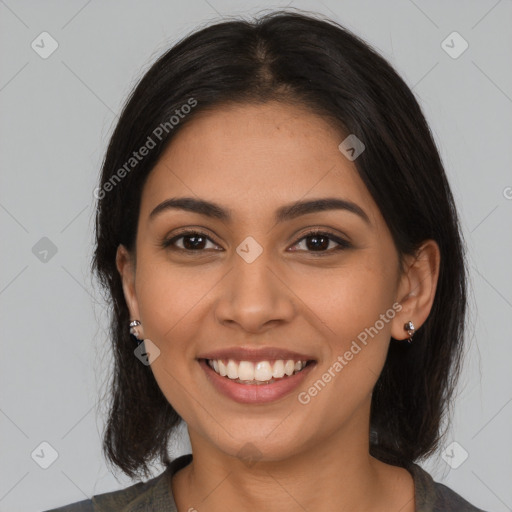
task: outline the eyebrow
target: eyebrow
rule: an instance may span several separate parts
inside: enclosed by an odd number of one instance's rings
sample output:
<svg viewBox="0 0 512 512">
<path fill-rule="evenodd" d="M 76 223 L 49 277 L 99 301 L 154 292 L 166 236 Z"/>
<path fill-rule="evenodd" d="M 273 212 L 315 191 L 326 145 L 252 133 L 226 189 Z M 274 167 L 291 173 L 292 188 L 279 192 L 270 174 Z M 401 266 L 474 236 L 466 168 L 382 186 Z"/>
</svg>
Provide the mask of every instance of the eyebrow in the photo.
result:
<svg viewBox="0 0 512 512">
<path fill-rule="evenodd" d="M 276 223 L 280 223 L 294 219 L 300 216 L 317 212 L 337 209 L 350 212 L 358 216 L 368 224 L 371 225 L 369 218 L 362 208 L 352 201 L 334 197 L 324 198 L 304 201 L 300 201 L 285 205 L 277 209 L 275 216 Z M 178 198 L 170 198 L 157 205 L 151 212 L 149 216 L 150 219 L 165 211 L 177 209 L 191 212 L 228 222 L 232 220 L 233 216 L 232 211 L 213 202 L 189 197 L 180 197 Z"/>
</svg>

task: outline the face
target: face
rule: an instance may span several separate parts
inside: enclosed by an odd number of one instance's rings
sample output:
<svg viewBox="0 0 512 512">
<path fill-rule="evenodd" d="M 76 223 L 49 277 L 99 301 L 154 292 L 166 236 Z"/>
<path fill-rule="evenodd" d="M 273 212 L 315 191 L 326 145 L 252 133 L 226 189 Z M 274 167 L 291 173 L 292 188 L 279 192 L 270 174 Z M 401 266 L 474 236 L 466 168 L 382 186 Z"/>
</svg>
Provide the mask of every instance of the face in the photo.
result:
<svg viewBox="0 0 512 512">
<path fill-rule="evenodd" d="M 151 365 L 156 381 L 172 406 L 187 423 L 192 442 L 231 456 L 251 445 L 262 459 L 276 460 L 313 448 L 334 436 L 367 439 L 371 391 L 383 367 L 391 335 L 400 337 L 404 320 L 396 304 L 405 294 L 406 281 L 399 271 L 398 256 L 386 223 L 353 165 L 337 148 L 344 136 L 315 114 L 272 101 L 263 105 L 240 105 L 200 114 L 179 132 L 150 174 L 143 190 L 136 242 L 136 260 L 121 246 L 117 257 L 130 314 L 142 322 L 142 334 L 161 350 Z M 278 377 L 269 384 L 244 384 L 216 373 L 204 360 L 210 357 L 233 362 L 230 369 L 245 379 L 255 367 L 261 380 L 270 380 L 277 359 L 310 361 L 304 369 L 291 376 Z M 301 209 L 296 204 L 328 199 L 339 201 L 319 210 L 317 202 Z M 167 200 L 185 198 L 194 200 L 172 206 Z M 216 208 L 201 206 L 198 200 L 216 204 Z"/>
</svg>

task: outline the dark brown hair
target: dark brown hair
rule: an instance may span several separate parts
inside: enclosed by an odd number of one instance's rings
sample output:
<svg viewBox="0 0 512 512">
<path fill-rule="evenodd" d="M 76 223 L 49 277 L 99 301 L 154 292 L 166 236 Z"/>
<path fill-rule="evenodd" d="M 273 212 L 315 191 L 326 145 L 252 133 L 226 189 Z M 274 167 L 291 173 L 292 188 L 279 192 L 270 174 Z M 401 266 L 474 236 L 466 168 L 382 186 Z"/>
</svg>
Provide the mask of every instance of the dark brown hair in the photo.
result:
<svg viewBox="0 0 512 512">
<path fill-rule="evenodd" d="M 377 204 L 389 228 L 400 256 L 413 253 L 425 239 L 435 239 L 441 250 L 441 266 L 432 312 L 410 345 L 391 342 L 385 365 L 372 394 L 370 453 L 389 464 L 404 465 L 431 454 L 439 443 L 444 415 L 450 405 L 460 365 L 466 304 L 466 272 L 462 239 L 452 195 L 433 137 L 413 93 L 385 59 L 359 38 L 335 22 L 308 13 L 277 11 L 250 21 L 240 19 L 213 24 L 195 32 L 172 47 L 151 66 L 128 98 L 109 144 L 103 164 L 96 220 L 96 243 L 93 268 L 105 288 L 111 307 L 111 335 L 115 360 L 111 386 L 111 400 L 103 447 L 107 459 L 131 476 L 148 473 L 149 465 L 156 458 L 168 465 L 167 445 L 171 434 L 181 420 L 159 388 L 150 368 L 133 356 L 134 342 L 128 331 L 129 315 L 115 261 L 117 246 L 122 243 L 133 252 L 142 189 L 151 170 L 175 134 L 200 111 L 228 102 L 260 103 L 275 100 L 300 104 L 339 125 L 345 134 L 355 134 L 367 148 L 355 161 L 358 173 Z M 118 172 L 151 135 L 155 144 L 148 154 L 127 172 Z M 193 98 L 197 105 L 172 128 L 168 120 Z M 165 123 L 167 128 L 156 138 L 155 129 Z"/>
</svg>

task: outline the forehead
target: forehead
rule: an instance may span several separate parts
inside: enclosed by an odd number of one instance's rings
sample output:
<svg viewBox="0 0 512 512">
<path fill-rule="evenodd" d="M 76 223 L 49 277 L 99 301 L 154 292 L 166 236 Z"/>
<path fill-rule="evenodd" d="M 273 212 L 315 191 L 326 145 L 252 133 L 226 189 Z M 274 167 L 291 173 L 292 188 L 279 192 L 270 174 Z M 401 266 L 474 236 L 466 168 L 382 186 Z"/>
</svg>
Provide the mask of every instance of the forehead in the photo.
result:
<svg viewBox="0 0 512 512">
<path fill-rule="evenodd" d="M 172 196 L 196 196 L 225 205 L 244 216 L 276 208 L 281 204 L 322 196 L 338 196 L 359 203 L 371 218 L 378 214 L 376 206 L 357 172 L 354 162 L 350 161 L 339 151 L 338 146 L 345 136 L 322 117 L 296 106 L 275 102 L 262 104 L 237 104 L 200 112 L 178 132 L 153 169 L 144 187 L 141 214 L 149 215 L 150 208 Z"/>
</svg>

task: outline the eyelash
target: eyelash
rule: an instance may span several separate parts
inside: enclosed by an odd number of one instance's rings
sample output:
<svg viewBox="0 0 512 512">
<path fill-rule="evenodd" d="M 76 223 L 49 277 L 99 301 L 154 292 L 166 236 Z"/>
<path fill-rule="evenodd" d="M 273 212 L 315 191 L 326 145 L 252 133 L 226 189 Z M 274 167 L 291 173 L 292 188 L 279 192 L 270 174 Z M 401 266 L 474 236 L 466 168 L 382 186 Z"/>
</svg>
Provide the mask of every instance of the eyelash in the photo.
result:
<svg viewBox="0 0 512 512">
<path fill-rule="evenodd" d="M 292 252 L 306 252 L 316 257 L 327 256 L 344 249 L 348 249 L 352 247 L 351 243 L 327 231 L 323 231 L 317 229 L 305 233 L 292 245 L 295 246 L 303 240 L 310 237 L 317 236 L 325 237 L 332 241 L 336 242 L 339 245 L 333 249 L 322 251 L 298 250 Z M 203 237 L 217 245 L 209 236 L 202 232 L 193 230 L 191 230 L 182 232 L 170 239 L 164 239 L 160 245 L 164 248 L 174 250 L 190 254 L 205 252 L 205 249 L 201 249 L 195 250 L 185 249 L 174 246 L 174 243 L 179 239 L 191 236 L 196 236 Z"/>
</svg>

